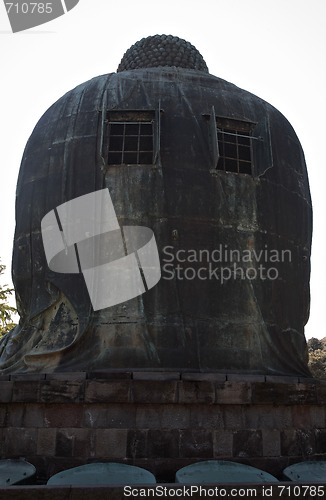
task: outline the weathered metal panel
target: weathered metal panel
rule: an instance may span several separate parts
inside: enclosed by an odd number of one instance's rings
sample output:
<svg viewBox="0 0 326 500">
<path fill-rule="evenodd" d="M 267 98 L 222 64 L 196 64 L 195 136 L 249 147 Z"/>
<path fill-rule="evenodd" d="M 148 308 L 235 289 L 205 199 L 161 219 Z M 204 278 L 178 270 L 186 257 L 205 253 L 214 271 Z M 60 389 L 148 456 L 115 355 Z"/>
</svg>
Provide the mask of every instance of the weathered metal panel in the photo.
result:
<svg viewBox="0 0 326 500">
<path fill-rule="evenodd" d="M 47 111 L 36 126 L 25 149 L 17 186 L 16 225 L 13 261 L 13 276 L 21 318 L 20 326 L 3 340 L 0 349 L 2 371 L 106 370 L 114 368 L 172 370 L 213 370 L 225 372 L 309 375 L 304 330 L 309 308 L 309 264 L 311 237 L 311 203 L 305 162 L 300 144 L 290 124 L 275 108 L 257 97 L 227 82 L 201 71 L 169 67 L 125 71 L 95 78 L 70 91 Z M 43 248 L 40 225 L 43 217 L 62 203 L 105 187 L 109 189 L 120 225 L 146 226 L 154 230 L 162 265 L 162 280 L 147 293 L 124 303 L 94 313 L 82 276 L 58 274 L 48 270 Z M 102 158 L 107 138 L 103 132 L 103 110 L 158 110 L 158 101 L 160 109 L 160 161 L 154 165 L 107 166 Z M 217 115 L 269 126 L 265 154 L 257 154 L 254 176 L 212 170 L 209 125 L 204 115 L 210 114 L 213 106 Z M 209 279 L 200 279 L 197 274 L 202 266 L 209 277 L 209 261 L 195 262 L 189 260 L 190 252 L 208 251 L 211 256 L 217 249 L 260 252 L 266 250 L 289 251 L 291 259 L 272 263 L 279 275 L 278 279 L 238 279 L 242 272 L 251 267 L 258 272 L 260 262 L 241 262 L 236 279 L 229 279 L 222 283 L 213 273 Z M 177 264 L 195 269 L 196 279 L 168 279 L 164 266 L 170 258 L 174 268 Z M 211 262 L 213 268 L 231 268 L 236 262 L 222 258 L 222 262 Z M 176 255 L 186 258 L 185 262 L 176 262 Z M 62 321 L 66 335 L 60 335 Z"/>
</svg>

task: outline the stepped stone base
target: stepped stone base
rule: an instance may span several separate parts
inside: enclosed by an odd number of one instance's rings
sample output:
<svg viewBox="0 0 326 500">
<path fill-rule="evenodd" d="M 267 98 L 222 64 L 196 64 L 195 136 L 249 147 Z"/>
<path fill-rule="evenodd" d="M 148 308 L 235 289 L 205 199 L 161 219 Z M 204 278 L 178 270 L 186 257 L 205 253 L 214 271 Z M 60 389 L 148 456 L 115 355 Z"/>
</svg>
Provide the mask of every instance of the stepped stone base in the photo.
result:
<svg viewBox="0 0 326 500">
<path fill-rule="evenodd" d="M 304 460 L 326 459 L 326 383 L 314 380 L 289 377 L 226 375 L 215 373 L 137 372 L 107 372 L 103 373 L 12 374 L 0 377 L 0 458 L 23 457 L 37 467 L 39 484 L 45 483 L 50 476 L 64 469 L 96 461 L 115 461 L 136 465 L 150 470 L 156 477 L 158 482 L 174 482 L 176 470 L 198 460 L 223 459 L 245 463 L 264 470 L 279 478 L 283 469 L 289 465 Z"/>
</svg>

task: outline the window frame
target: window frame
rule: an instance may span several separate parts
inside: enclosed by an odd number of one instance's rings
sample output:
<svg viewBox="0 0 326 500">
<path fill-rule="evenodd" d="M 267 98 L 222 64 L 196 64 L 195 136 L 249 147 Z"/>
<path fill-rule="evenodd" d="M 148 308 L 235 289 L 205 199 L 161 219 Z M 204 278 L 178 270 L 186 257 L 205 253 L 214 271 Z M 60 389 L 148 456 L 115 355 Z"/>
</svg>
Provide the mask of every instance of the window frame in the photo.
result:
<svg viewBox="0 0 326 500">
<path fill-rule="evenodd" d="M 130 115 L 124 119 L 123 115 L 116 113 L 112 116 L 111 112 L 108 121 L 108 150 L 107 161 L 108 165 L 149 165 L 153 164 L 154 152 L 154 117 L 149 114 L 144 116 L 137 115 L 137 121 L 135 116 Z"/>
<path fill-rule="evenodd" d="M 160 108 L 156 109 L 143 109 L 139 110 L 131 109 L 112 109 L 106 111 L 105 126 L 105 130 L 102 147 L 102 157 L 107 168 L 129 166 L 157 166 L 160 162 Z M 121 143 L 121 148 L 114 150 L 110 148 L 112 138 L 115 138 L 116 144 Z M 116 127 L 116 131 L 119 125 L 123 127 L 123 132 L 112 134 L 112 126 Z M 151 147 L 146 149 L 141 149 L 147 140 L 151 142 Z M 151 133 L 144 132 L 149 125 L 152 127 Z M 143 161 L 151 153 L 151 160 Z M 131 145 L 132 143 L 138 144 L 135 150 Z M 118 161 L 112 161 L 115 153 Z M 135 133 L 129 133 L 133 126 Z"/>
<path fill-rule="evenodd" d="M 253 139 L 252 133 L 254 125 L 250 122 L 238 120 L 231 118 L 216 117 L 217 135 L 217 140 L 219 155 L 216 169 L 222 171 L 240 174 L 253 175 L 253 149 L 252 145 Z"/>
<path fill-rule="evenodd" d="M 211 173 L 221 172 L 230 173 L 241 175 L 248 175 L 252 177 L 257 177 L 266 172 L 269 168 L 273 167 L 273 160 L 269 119 L 267 114 L 259 123 L 234 117 L 216 116 L 214 105 L 212 107 L 210 115 L 206 113 L 202 116 L 208 121 L 209 129 L 209 140 L 211 160 Z M 250 141 L 250 160 L 251 172 L 241 172 L 239 168 L 239 162 L 246 161 L 236 157 L 237 165 L 237 171 L 231 170 L 224 168 L 219 168 L 219 163 L 222 155 L 220 149 L 221 144 L 218 134 L 221 133 L 221 125 L 224 124 L 224 128 L 241 133 L 235 135 L 242 136 L 241 131 L 250 133 L 249 137 Z"/>
</svg>

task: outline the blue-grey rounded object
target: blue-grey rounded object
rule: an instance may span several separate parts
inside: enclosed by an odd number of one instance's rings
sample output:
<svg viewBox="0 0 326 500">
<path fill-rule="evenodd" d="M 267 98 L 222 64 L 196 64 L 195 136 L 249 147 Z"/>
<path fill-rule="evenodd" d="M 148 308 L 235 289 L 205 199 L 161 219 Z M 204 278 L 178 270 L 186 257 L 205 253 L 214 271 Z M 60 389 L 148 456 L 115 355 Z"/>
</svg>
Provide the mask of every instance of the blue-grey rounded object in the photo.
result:
<svg viewBox="0 0 326 500">
<path fill-rule="evenodd" d="M 36 470 L 34 466 L 28 462 L 22 459 L 5 459 L 0 461 L 0 487 L 15 485 L 21 485 L 31 483 L 36 474 Z"/>
<path fill-rule="evenodd" d="M 277 478 L 266 472 L 251 466 L 229 461 L 217 460 L 219 461 L 207 461 L 195 463 L 180 469 L 176 474 L 176 482 L 179 483 L 195 484 L 206 483 L 246 483 L 244 482 L 257 483 L 278 482 Z"/>
<path fill-rule="evenodd" d="M 143 468 L 119 463 L 91 463 L 66 470 L 56 474 L 49 479 L 47 483 L 49 485 L 122 485 L 145 484 L 155 484 L 156 480 L 153 474 Z"/>
<path fill-rule="evenodd" d="M 309 461 L 294 464 L 284 469 L 283 474 L 286 479 L 293 481 L 300 481 L 319 482 L 326 483 L 326 461 L 315 461 L 317 462 Z"/>
</svg>

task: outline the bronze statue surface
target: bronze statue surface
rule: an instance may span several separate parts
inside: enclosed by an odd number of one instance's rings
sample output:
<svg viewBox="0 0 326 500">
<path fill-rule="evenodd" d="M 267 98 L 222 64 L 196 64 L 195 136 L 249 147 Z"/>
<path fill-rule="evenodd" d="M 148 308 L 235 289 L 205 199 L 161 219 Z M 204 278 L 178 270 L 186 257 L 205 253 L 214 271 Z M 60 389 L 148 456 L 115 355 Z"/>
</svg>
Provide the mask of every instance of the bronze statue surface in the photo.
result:
<svg viewBox="0 0 326 500">
<path fill-rule="evenodd" d="M 190 44 L 173 37 L 151 37 L 147 57 L 140 54 L 135 69 L 129 68 L 134 57 L 123 59 L 118 72 L 96 77 L 70 91 L 49 108 L 37 124 L 25 148 L 17 185 L 16 224 L 13 259 L 13 278 L 21 321 L 19 325 L 3 339 L 0 345 L 0 369 L 4 372 L 89 371 L 119 369 L 184 370 L 297 375 L 309 376 L 304 328 L 309 314 L 309 288 L 312 212 L 308 180 L 303 151 L 293 128 L 280 112 L 258 97 L 208 73 L 206 64 Z M 104 189 L 108 189 L 120 227 L 147 227 L 154 233 L 161 265 L 161 278 L 156 285 L 134 298 L 94 311 L 82 273 L 60 273 L 49 269 L 42 238 L 41 221 L 45 216 L 68 202 Z M 175 54 L 167 59 L 165 46 Z"/>
</svg>

